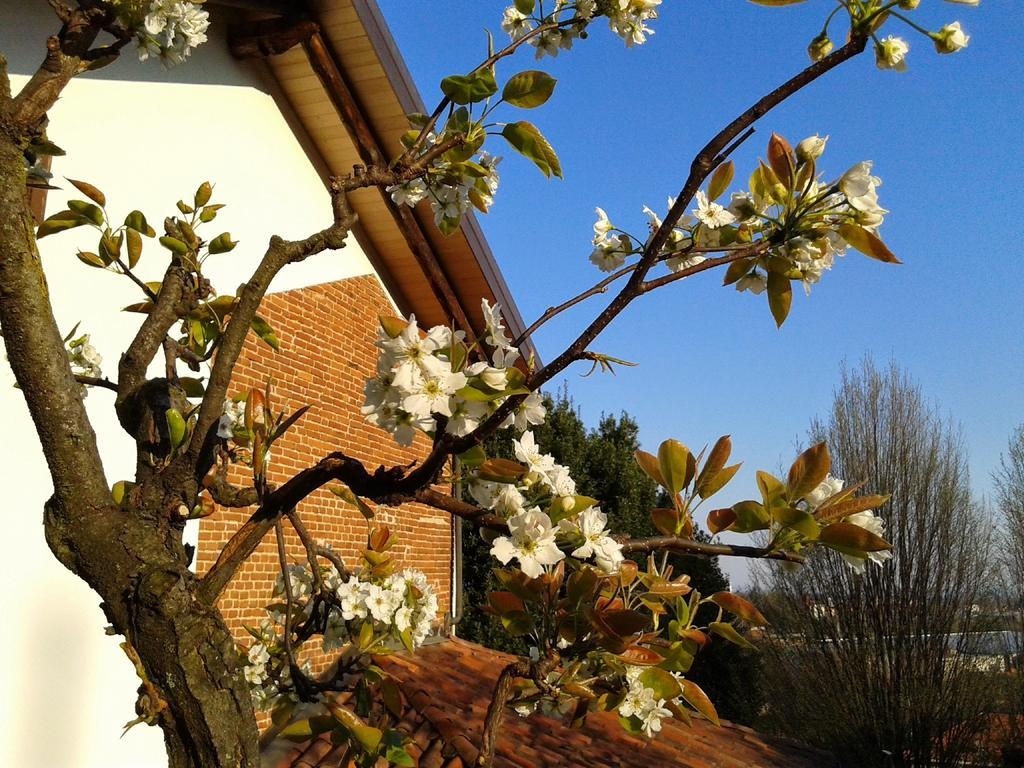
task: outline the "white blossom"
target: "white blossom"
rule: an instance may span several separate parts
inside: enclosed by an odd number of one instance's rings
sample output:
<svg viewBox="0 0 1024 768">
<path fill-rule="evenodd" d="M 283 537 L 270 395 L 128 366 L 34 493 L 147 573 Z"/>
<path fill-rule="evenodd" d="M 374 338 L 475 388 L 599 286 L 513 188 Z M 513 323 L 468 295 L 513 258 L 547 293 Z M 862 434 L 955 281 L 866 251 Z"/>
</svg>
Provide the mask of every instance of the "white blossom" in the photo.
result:
<svg viewBox="0 0 1024 768">
<path fill-rule="evenodd" d="M 623 560 L 622 545 L 611 537 L 606 530 L 607 516 L 596 505 L 585 510 L 572 520 L 566 519 L 559 522 L 560 529 L 571 534 L 579 534 L 585 541 L 571 553 L 573 557 L 584 559 L 594 558 L 596 566 L 606 573 L 616 573 Z"/>
<path fill-rule="evenodd" d="M 507 564 L 514 558 L 518 560 L 520 569 L 529 577 L 535 578 L 543 574 L 545 566 L 553 565 L 566 557 L 558 547 L 555 540 L 556 534 L 549 517 L 535 507 L 521 512 L 509 519 L 508 524 L 510 535 L 497 538 L 492 545 L 491 554 L 503 564 Z"/>
<path fill-rule="evenodd" d="M 736 222 L 736 217 L 720 204 L 709 200 L 703 191 L 698 191 L 696 195 L 697 207 L 693 212 L 698 220 L 710 229 L 715 229 Z"/>
<path fill-rule="evenodd" d="M 207 41 L 206 31 L 209 25 L 209 13 L 192 3 L 181 0 L 152 0 L 142 26 L 136 30 L 139 60 L 144 61 L 153 56 L 159 56 L 166 68 L 183 62 L 197 46 Z"/>
<path fill-rule="evenodd" d="M 909 51 L 909 45 L 904 39 L 890 36 L 877 43 L 875 47 L 876 63 L 879 69 L 890 69 L 901 72 L 907 70 L 906 56 Z"/>
<path fill-rule="evenodd" d="M 868 510 L 845 517 L 844 522 L 858 526 L 880 537 L 884 537 L 885 531 L 885 521 L 876 516 L 872 510 Z M 867 557 L 864 559 L 845 554 L 841 554 L 843 558 L 856 574 L 863 575 L 866 571 L 866 566 L 869 561 L 881 566 L 892 557 L 892 552 L 888 550 L 866 552 Z"/>
</svg>

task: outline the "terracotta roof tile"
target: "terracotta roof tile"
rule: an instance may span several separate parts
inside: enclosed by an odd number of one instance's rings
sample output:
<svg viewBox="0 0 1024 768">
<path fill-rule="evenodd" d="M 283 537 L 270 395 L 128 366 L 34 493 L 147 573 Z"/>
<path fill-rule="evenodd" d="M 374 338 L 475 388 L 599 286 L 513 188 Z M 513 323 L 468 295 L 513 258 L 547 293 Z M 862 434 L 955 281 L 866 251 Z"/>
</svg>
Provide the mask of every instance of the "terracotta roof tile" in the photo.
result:
<svg viewBox="0 0 1024 768">
<path fill-rule="evenodd" d="M 511 713 L 505 718 L 494 764 L 502 768 L 536 768 L 554 766 L 561 768 L 656 768 L 662 766 L 689 768 L 826 768 L 836 763 L 829 755 L 763 736 L 749 729 L 726 722 L 719 728 L 695 717 L 691 727 L 674 720 L 664 720 L 662 733 L 650 741 L 624 733 L 613 713 L 591 713 L 581 729 L 572 729 L 551 718 L 538 715 L 523 719 Z M 460 640 L 456 639 L 422 648 L 414 655 L 400 654 L 378 660 L 400 682 L 407 702 L 400 728 L 411 736 L 416 746 L 409 748 L 419 768 L 468 768 L 476 763 L 482 723 L 496 678 L 512 657 Z M 302 748 L 289 751 L 274 768 L 350 768 L 349 756 L 322 736 Z"/>
</svg>

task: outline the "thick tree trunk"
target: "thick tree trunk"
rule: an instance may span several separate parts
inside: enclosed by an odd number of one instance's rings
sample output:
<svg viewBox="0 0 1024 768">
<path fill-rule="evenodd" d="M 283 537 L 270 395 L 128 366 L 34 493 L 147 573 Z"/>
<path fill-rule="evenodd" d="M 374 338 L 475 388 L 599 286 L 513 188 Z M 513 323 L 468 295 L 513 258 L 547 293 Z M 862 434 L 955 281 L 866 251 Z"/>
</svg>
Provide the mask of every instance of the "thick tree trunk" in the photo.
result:
<svg viewBox="0 0 1024 768">
<path fill-rule="evenodd" d="M 144 488 L 130 504 L 114 505 L 78 385 L 73 378 L 50 304 L 25 192 L 25 173 L 19 136 L 5 121 L 0 97 L 0 323 L 10 364 L 28 403 L 55 487 L 45 511 L 46 539 L 57 558 L 98 593 L 109 622 L 133 646 L 160 701 L 149 701 L 149 710 L 163 729 L 171 768 L 246 768 L 258 766 L 257 733 L 251 702 L 234 643 L 219 613 L 195 597 L 196 578 L 188 571 L 179 529 L 165 512 L 166 489 Z"/>
</svg>

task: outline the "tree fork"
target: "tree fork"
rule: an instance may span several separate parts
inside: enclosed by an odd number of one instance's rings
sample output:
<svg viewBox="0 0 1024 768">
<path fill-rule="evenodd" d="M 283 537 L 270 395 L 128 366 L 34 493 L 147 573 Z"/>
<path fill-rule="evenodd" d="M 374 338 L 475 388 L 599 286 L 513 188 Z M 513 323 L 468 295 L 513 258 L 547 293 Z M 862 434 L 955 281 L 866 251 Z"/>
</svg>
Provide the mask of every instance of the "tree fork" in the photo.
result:
<svg viewBox="0 0 1024 768">
<path fill-rule="evenodd" d="M 11 367 L 23 392 L 38 433 L 54 485 L 54 493 L 45 510 L 45 538 L 58 559 L 100 595 L 105 613 L 118 633 L 123 633 L 138 653 L 147 674 L 168 703 L 167 714 L 160 719 L 173 768 L 253 768 L 258 765 L 255 720 L 248 691 L 237 663 L 231 636 L 216 610 L 202 605 L 194 596 L 195 578 L 187 569 L 178 531 L 156 510 L 117 508 L 113 503 L 91 425 L 84 408 L 80 386 L 73 377 L 50 303 L 27 200 L 21 142 L 3 112 L 6 131 L 0 137 L 0 273 L 0 325 Z"/>
</svg>

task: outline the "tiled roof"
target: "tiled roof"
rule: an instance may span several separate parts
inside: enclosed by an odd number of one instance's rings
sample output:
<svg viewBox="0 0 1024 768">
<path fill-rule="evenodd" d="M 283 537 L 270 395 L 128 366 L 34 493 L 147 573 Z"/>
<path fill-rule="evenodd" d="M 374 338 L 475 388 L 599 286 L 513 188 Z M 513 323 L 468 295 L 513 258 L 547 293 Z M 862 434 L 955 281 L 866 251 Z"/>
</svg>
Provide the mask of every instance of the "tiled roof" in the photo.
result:
<svg viewBox="0 0 1024 768">
<path fill-rule="evenodd" d="M 613 713 L 592 713 L 582 729 L 572 729 L 555 720 L 538 715 L 523 719 L 510 712 L 504 721 L 495 761 L 495 766 L 526 768 L 557 766 L 564 768 L 657 768 L 664 765 L 685 768 L 748 768 L 785 766 L 789 768 L 827 768 L 835 763 L 828 755 L 764 737 L 748 728 L 725 723 L 719 728 L 695 718 L 691 727 L 673 720 L 665 720 L 661 734 L 650 740 L 630 736 L 619 725 Z M 406 699 L 401 728 L 411 736 L 416 746 L 412 751 L 421 768 L 467 768 L 475 764 L 482 723 L 498 673 L 513 658 L 456 638 L 419 649 L 415 655 L 398 654 L 380 662 L 400 683 Z M 273 768 L 349 768 L 345 747 L 335 747 L 324 737 L 296 746 L 290 744 L 288 752 L 272 764 Z"/>
</svg>

